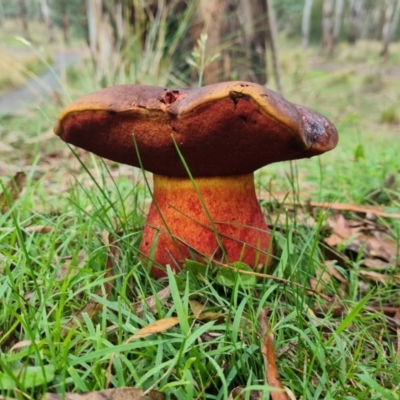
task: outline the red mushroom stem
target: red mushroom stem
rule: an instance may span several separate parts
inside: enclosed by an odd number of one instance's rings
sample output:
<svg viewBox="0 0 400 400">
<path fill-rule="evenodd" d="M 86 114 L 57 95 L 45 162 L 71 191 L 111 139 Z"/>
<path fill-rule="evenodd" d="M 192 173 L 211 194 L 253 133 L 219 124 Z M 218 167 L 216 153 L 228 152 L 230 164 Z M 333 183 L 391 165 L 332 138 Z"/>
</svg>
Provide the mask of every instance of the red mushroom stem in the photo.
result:
<svg viewBox="0 0 400 400">
<path fill-rule="evenodd" d="M 173 270 L 178 271 L 186 258 L 192 258 L 193 254 L 198 260 L 209 258 L 224 262 L 241 261 L 256 268 L 268 266 L 271 260 L 270 235 L 257 199 L 255 191 L 253 173 L 244 175 L 223 177 L 194 178 L 194 182 L 188 178 L 179 178 L 154 175 L 154 184 L 153 201 L 146 222 L 140 252 L 146 255 L 152 254 L 154 262 L 163 266 L 170 265 Z M 165 271 L 160 267 L 154 267 L 153 274 L 158 277 L 165 276 Z M 200 193 L 200 198 L 197 189 Z"/>
</svg>

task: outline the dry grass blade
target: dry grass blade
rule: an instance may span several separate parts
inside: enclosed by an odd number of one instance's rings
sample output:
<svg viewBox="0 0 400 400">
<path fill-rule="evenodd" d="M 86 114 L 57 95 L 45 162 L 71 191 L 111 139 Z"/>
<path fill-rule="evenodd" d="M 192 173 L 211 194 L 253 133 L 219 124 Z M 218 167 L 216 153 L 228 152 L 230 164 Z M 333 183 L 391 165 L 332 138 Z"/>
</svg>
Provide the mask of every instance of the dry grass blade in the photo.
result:
<svg viewBox="0 0 400 400">
<path fill-rule="evenodd" d="M 384 284 L 393 283 L 393 281 L 398 282 L 400 282 L 400 275 L 387 275 L 372 271 L 360 270 L 359 273 L 362 276 L 370 280 L 375 282 Z"/>
<path fill-rule="evenodd" d="M 4 213 L 9 210 L 9 203 L 16 201 L 18 198 L 20 193 L 26 185 L 27 179 L 27 175 L 23 172 L 17 172 L 16 174 L 7 185 L 4 186 L 4 191 L 0 195 L 0 212 Z"/>
<path fill-rule="evenodd" d="M 43 400 L 165 400 L 165 394 L 161 392 L 155 390 L 151 390 L 147 393 L 140 389 L 132 388 L 119 388 L 117 389 L 109 389 L 101 391 L 95 392 L 91 392 L 80 394 L 73 393 L 59 394 L 48 393 L 44 396 Z"/>
<path fill-rule="evenodd" d="M 171 328 L 179 323 L 179 319 L 176 317 L 171 317 L 156 321 L 146 326 L 138 331 L 131 337 L 125 341 L 125 344 L 137 339 L 143 338 L 156 333 L 160 333 Z"/>
<path fill-rule="evenodd" d="M 40 342 L 38 341 L 27 340 L 23 340 L 13 345 L 10 350 L 11 352 L 14 351 L 15 351 L 24 347 L 28 347 L 32 345 L 34 343 L 38 344 Z"/>
<path fill-rule="evenodd" d="M 74 314 L 66 324 L 64 328 L 61 333 L 62 336 L 66 336 L 69 330 L 71 329 L 77 328 L 77 324 L 84 321 L 83 314 L 88 314 L 91 319 L 101 311 L 102 305 L 93 300 L 89 300 L 83 307 Z M 104 236 L 103 238 L 107 245 L 109 241 L 108 253 L 105 265 L 105 273 L 104 278 L 109 278 L 113 276 L 113 263 L 117 262 L 119 255 L 119 248 L 116 240 L 113 236 L 110 242 L 108 233 L 105 238 Z M 108 297 L 111 292 L 112 288 L 112 284 L 108 279 L 104 284 L 104 288 L 106 297 Z M 101 286 L 97 291 L 97 295 L 101 296 L 103 293 Z"/>
<path fill-rule="evenodd" d="M 400 360 L 400 329 L 399 325 L 396 329 L 397 338 L 397 342 L 396 355 L 397 359 Z M 398 309 L 395 314 L 394 316 L 394 320 L 399 323 L 400 323 L 400 309 Z"/>
<path fill-rule="evenodd" d="M 255 390 L 251 390 L 249 396 L 250 397 L 247 397 L 245 392 L 243 392 L 243 387 L 239 386 L 235 388 L 234 388 L 229 395 L 228 400 L 246 400 L 244 399 L 248 398 L 251 400 L 262 400 L 263 398 L 263 392 L 261 391 Z"/>
<path fill-rule="evenodd" d="M 262 342 L 262 353 L 264 360 L 266 368 L 266 380 L 269 386 L 278 390 L 271 391 L 270 395 L 271 395 L 272 400 L 289 400 L 282 383 L 279 378 L 279 374 L 277 368 L 275 357 L 274 347 L 273 340 L 273 335 L 269 328 L 267 320 L 267 314 L 265 309 L 261 309 L 259 320 L 260 324 L 260 335 Z"/>
<path fill-rule="evenodd" d="M 21 228 L 26 232 L 29 233 L 35 233 L 44 234 L 52 232 L 55 229 L 52 226 L 38 225 L 36 226 L 29 226 Z M 15 230 L 15 228 L 13 227 L 2 227 L 1 229 L 0 227 L 0 232 L 11 232 Z"/>
<path fill-rule="evenodd" d="M 221 321 L 225 320 L 225 316 L 221 313 L 211 312 L 203 312 L 205 308 L 205 305 L 195 300 L 190 300 L 189 303 L 192 312 L 196 319 L 203 321 L 215 321 L 213 320 Z"/>
</svg>

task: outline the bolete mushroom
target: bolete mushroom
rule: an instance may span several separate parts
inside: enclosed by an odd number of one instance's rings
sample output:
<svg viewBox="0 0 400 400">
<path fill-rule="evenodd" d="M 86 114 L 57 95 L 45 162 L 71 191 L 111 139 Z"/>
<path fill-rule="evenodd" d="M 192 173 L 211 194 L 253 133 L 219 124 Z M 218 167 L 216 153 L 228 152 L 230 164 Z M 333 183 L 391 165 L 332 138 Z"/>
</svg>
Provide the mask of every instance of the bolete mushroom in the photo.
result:
<svg viewBox="0 0 400 400">
<path fill-rule="evenodd" d="M 157 278 L 165 274 L 163 266 L 170 265 L 175 271 L 181 268 L 186 257 L 205 257 L 224 262 L 241 261 L 255 268 L 269 265 L 272 254 L 268 229 L 256 197 L 253 176 L 254 171 L 273 162 L 311 157 L 326 152 L 336 146 L 338 138 L 336 129 L 326 118 L 308 108 L 290 103 L 273 91 L 256 84 L 244 82 L 226 82 L 199 88 L 174 90 L 142 85 L 122 85 L 103 89 L 78 99 L 61 113 L 55 132 L 62 140 L 111 160 L 142 168 L 154 174 L 154 186 L 153 199 L 145 225 L 140 251 L 145 256 L 151 256 L 154 261 L 152 272 Z"/>
</svg>

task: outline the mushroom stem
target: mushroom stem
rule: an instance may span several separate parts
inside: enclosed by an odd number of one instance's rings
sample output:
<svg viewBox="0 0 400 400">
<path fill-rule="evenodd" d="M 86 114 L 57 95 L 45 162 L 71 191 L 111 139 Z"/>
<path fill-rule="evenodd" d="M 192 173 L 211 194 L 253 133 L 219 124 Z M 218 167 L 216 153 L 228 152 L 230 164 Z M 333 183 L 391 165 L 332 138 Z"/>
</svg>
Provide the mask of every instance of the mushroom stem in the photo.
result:
<svg viewBox="0 0 400 400">
<path fill-rule="evenodd" d="M 200 259 L 210 258 L 223 262 L 241 261 L 256 269 L 269 265 L 271 260 L 270 235 L 255 193 L 253 173 L 244 175 L 221 177 L 194 178 L 194 182 L 188 178 L 168 177 L 154 174 L 154 186 L 153 201 L 146 222 L 140 252 L 154 260 L 152 272 L 157 277 L 165 276 L 165 271 L 160 266 L 170 265 L 176 272 L 182 267 L 185 259 L 190 258 Z"/>
</svg>

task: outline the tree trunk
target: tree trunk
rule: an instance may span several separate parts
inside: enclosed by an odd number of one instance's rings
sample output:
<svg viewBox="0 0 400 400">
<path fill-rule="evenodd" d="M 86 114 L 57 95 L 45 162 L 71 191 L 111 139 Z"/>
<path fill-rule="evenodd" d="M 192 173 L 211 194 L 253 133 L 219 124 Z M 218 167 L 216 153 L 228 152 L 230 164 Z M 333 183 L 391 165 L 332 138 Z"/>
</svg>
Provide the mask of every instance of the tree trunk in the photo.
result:
<svg viewBox="0 0 400 400">
<path fill-rule="evenodd" d="M 322 48 L 332 55 L 334 48 L 334 18 L 333 20 L 334 12 L 334 0 L 324 0 L 323 5 L 322 28 Z"/>
<path fill-rule="evenodd" d="M 359 35 L 359 23 L 361 13 L 363 6 L 363 0 L 350 0 L 350 9 L 349 30 L 348 41 L 351 45 L 355 45 Z"/>
<path fill-rule="evenodd" d="M 30 36 L 28 26 L 27 12 L 25 0 L 19 0 L 19 9 L 21 21 L 22 22 L 23 36 L 26 40 L 30 40 Z"/>
<path fill-rule="evenodd" d="M 87 11 L 88 31 L 89 45 L 96 73 L 95 77 L 98 82 L 109 84 L 113 84 L 113 79 L 115 78 L 114 69 L 119 64 L 118 55 L 115 50 L 115 42 L 109 14 L 103 12 L 103 4 L 102 0 L 86 0 Z"/>
<path fill-rule="evenodd" d="M 266 84 L 268 79 L 267 72 L 266 52 L 269 45 L 270 37 L 269 33 L 267 29 L 268 25 L 267 5 L 265 0 L 258 0 L 254 1 L 240 1 L 237 6 L 236 13 L 237 26 L 231 26 L 228 35 L 232 35 L 232 32 L 242 30 L 242 35 L 238 40 L 236 47 L 238 47 L 239 51 L 230 50 L 230 57 L 234 59 L 238 65 L 234 66 L 239 69 L 239 78 L 245 80 L 256 82 L 263 85 Z M 244 60 L 239 63 L 240 59 Z"/>
<path fill-rule="evenodd" d="M 191 30 L 191 41 L 194 47 L 201 34 L 207 34 L 207 39 L 205 53 L 205 59 L 208 59 L 216 54 L 221 53 L 222 47 L 222 40 L 224 29 L 224 18 L 228 10 L 227 0 L 209 1 L 211 0 L 200 0 L 196 16 L 195 24 Z M 202 83 L 206 85 L 209 84 L 219 82 L 224 70 L 224 58 L 226 63 L 230 62 L 222 55 L 207 66 L 204 70 Z M 229 67 L 225 66 L 225 68 L 231 69 Z"/>
<path fill-rule="evenodd" d="M 305 0 L 305 3 L 303 11 L 302 24 L 302 45 L 303 49 L 307 48 L 309 43 L 310 25 L 311 20 L 312 8 L 313 0 Z"/>
<path fill-rule="evenodd" d="M 343 0 L 336 0 L 335 9 L 334 22 L 333 35 L 334 43 L 336 44 L 338 40 L 340 34 L 341 24 L 343 9 Z"/>
<path fill-rule="evenodd" d="M 391 39 L 392 27 L 392 21 L 393 21 L 396 8 L 398 1 L 396 0 L 385 0 L 384 5 L 383 18 L 384 18 L 383 22 L 382 31 L 382 45 L 383 45 L 381 53 L 382 58 L 386 61 L 388 57 L 389 49 L 389 44 Z"/>
<path fill-rule="evenodd" d="M 281 76 L 281 72 L 279 62 L 278 52 L 277 35 L 277 31 L 275 13 L 273 5 L 271 0 L 265 0 L 267 5 L 268 25 L 269 29 L 270 43 L 272 60 L 274 75 L 278 92 L 283 94 L 283 89 Z"/>
<path fill-rule="evenodd" d="M 115 12 L 116 30 L 118 42 L 118 46 L 120 49 L 123 40 L 125 36 L 125 30 L 123 9 L 123 5 L 122 0 L 117 0 L 115 7 Z"/>
<path fill-rule="evenodd" d="M 47 30 L 49 43 L 54 43 L 55 41 L 54 31 L 53 24 L 51 17 L 51 12 L 47 2 L 47 0 L 41 0 L 41 10 L 42 16 L 46 26 Z"/>
<path fill-rule="evenodd" d="M 391 28 L 391 39 L 395 39 L 395 36 L 397 29 L 400 17 L 400 1 L 398 0 L 397 3 L 396 10 L 395 10 Z"/>
<path fill-rule="evenodd" d="M 62 20 L 62 24 L 63 40 L 66 45 L 69 45 L 70 40 L 69 39 L 69 19 L 67 9 L 67 0 L 61 0 L 61 6 Z"/>
<path fill-rule="evenodd" d="M 5 16 L 3 4 L 3 0 L 0 0 L 0 26 L 3 25 L 3 24 L 5 20 Z"/>
</svg>

